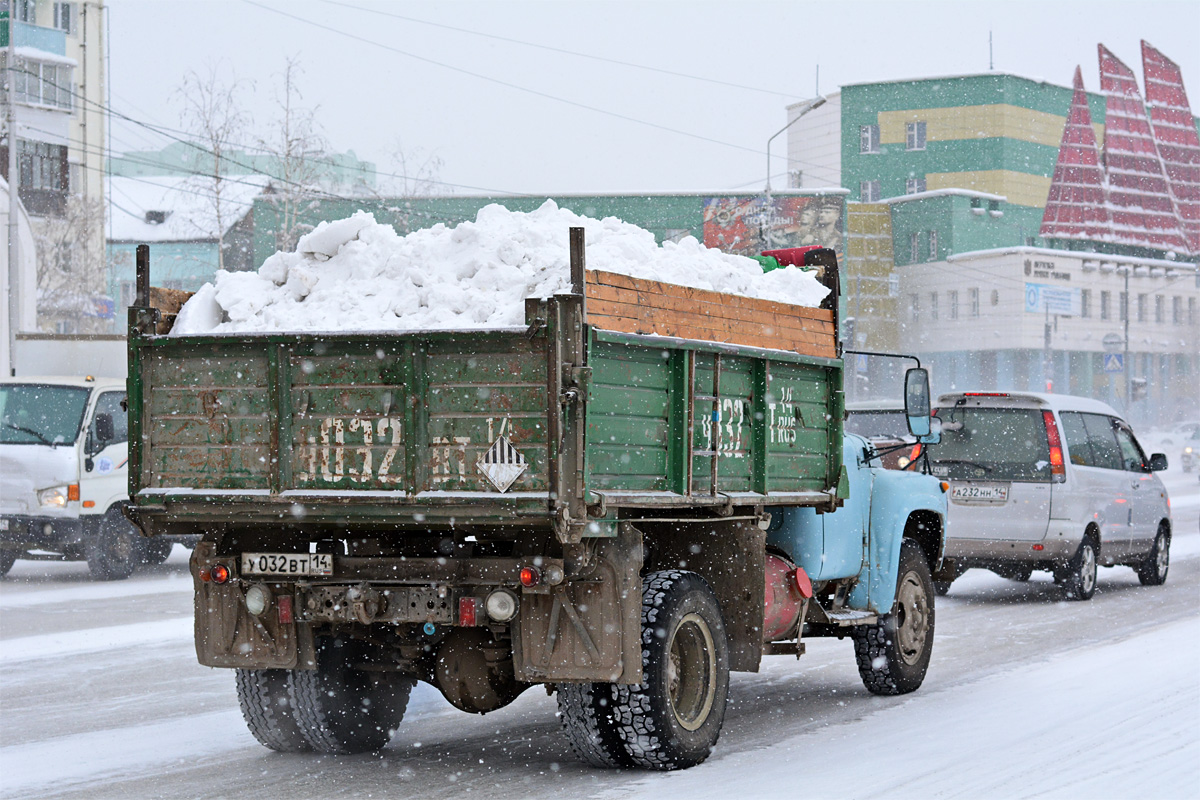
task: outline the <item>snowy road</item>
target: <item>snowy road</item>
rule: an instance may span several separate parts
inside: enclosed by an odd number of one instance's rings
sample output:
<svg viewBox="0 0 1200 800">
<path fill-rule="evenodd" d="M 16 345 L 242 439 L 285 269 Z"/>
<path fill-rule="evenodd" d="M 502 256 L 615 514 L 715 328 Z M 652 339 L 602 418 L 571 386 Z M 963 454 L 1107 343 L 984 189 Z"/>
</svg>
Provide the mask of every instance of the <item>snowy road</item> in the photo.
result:
<svg viewBox="0 0 1200 800">
<path fill-rule="evenodd" d="M 575 763 L 558 731 L 553 699 L 534 689 L 506 708 L 482 718 L 455 711 L 428 686 L 418 686 L 402 729 L 382 756 L 327 757 L 274 755 L 253 741 L 237 710 L 231 672 L 197 666 L 191 642 L 191 586 L 181 548 L 165 565 L 118 584 L 91 583 L 83 565 L 20 562 L 0 585 L 0 797 L 173 798 L 447 797 L 718 798 L 767 796 L 889 798 L 1132 797 L 1179 798 L 1200 794 L 1200 683 L 1194 678 L 1200 655 L 1200 486 L 1195 476 L 1172 471 L 1164 477 L 1172 495 L 1176 534 L 1167 585 L 1145 589 L 1127 567 L 1101 571 L 1098 594 L 1088 603 L 1067 602 L 1045 575 L 1020 585 L 981 571 L 969 572 L 938 603 L 937 639 L 931 668 L 922 690 L 901 698 L 874 698 L 861 687 L 848 641 L 815 640 L 801 662 L 784 657 L 767 658 L 762 673 L 733 675 L 729 713 L 718 749 L 707 763 L 685 773 L 598 772 Z"/>
</svg>

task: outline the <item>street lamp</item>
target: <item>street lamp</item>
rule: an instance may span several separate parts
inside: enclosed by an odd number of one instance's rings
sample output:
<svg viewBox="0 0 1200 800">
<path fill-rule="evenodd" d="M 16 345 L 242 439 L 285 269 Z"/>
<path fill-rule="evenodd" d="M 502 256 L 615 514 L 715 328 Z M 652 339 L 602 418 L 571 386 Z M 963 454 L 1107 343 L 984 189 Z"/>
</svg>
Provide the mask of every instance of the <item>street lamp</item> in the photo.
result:
<svg viewBox="0 0 1200 800">
<path fill-rule="evenodd" d="M 770 178 L 771 174 L 771 142 L 783 133 L 803 116 L 824 104 L 828 99 L 824 96 L 818 96 L 803 105 L 795 116 L 784 126 L 767 140 L 767 172 L 765 190 L 765 207 L 764 211 L 765 227 L 763 234 L 763 242 L 770 248 L 769 233 L 773 226 L 773 213 Z"/>
</svg>

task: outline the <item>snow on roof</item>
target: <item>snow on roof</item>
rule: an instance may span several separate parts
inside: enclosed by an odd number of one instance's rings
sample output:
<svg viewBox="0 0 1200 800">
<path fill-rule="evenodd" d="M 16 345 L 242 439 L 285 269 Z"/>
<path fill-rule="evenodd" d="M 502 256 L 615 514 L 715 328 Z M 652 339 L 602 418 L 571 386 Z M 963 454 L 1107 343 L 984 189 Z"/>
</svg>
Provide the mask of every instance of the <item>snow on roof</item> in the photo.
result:
<svg viewBox="0 0 1200 800">
<path fill-rule="evenodd" d="M 1092 261 L 1154 267 L 1187 271 L 1197 271 L 1198 265 L 1194 262 L 1126 256 L 1088 251 L 1070 250 L 1020 246 L 963 252 L 951 255 L 946 258 L 947 263 L 980 259 L 1003 255 L 1039 255 L 1057 257 L 1069 257 Z"/>
<path fill-rule="evenodd" d="M 25 46 L 18 46 L 14 48 L 16 57 L 24 60 L 51 63 L 61 64 L 69 66 L 78 66 L 78 62 L 74 59 L 66 56 L 57 54 L 37 48 Z"/>
<path fill-rule="evenodd" d="M 112 201 L 109 240 L 116 242 L 204 241 L 217 239 L 217 218 L 211 187 L 206 185 L 203 178 L 172 176 L 168 177 L 107 177 L 107 192 Z M 226 232 L 250 210 L 255 197 L 262 193 L 270 180 L 265 176 L 230 176 L 224 181 L 221 194 L 222 222 Z"/>
</svg>

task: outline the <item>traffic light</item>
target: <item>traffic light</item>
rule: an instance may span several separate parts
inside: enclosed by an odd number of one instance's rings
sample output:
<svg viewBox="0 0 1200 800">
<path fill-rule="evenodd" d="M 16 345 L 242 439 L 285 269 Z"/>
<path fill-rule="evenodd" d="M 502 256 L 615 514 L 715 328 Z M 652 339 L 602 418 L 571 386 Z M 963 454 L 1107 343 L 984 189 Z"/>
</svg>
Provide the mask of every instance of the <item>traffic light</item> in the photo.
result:
<svg viewBox="0 0 1200 800">
<path fill-rule="evenodd" d="M 1148 384 L 1147 379 L 1143 378 L 1131 378 L 1131 401 L 1145 400 L 1147 396 Z"/>
</svg>

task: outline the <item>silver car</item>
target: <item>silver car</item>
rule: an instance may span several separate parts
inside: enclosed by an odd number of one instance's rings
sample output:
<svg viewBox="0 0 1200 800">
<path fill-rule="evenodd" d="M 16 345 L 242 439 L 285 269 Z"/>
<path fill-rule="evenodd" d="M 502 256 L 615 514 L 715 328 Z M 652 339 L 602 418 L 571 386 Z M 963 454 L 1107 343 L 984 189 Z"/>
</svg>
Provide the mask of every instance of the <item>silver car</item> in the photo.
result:
<svg viewBox="0 0 1200 800">
<path fill-rule="evenodd" d="M 1016 580 L 1027 580 L 1033 570 L 1049 570 L 1073 599 L 1088 600 L 1096 590 L 1097 566 L 1132 566 L 1144 585 L 1159 585 L 1167 578 L 1172 527 L 1167 492 L 1155 473 L 1168 467 L 1165 454 L 1145 455 L 1130 427 L 1113 408 L 1099 401 L 1073 396 L 1029 393 L 963 392 L 939 396 L 937 413 L 942 423 L 942 442 L 929 453 L 933 474 L 951 483 L 945 555 L 953 564 L 935 577 L 940 594 L 966 569 L 979 566 Z"/>
</svg>

